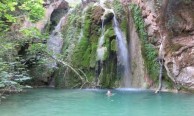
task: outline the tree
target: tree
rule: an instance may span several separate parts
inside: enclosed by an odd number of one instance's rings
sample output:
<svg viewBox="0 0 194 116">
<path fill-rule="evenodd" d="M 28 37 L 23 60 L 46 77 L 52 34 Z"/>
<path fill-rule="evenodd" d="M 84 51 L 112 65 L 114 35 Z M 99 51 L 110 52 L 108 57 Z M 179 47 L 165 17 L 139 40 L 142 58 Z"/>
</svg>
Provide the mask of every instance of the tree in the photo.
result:
<svg viewBox="0 0 194 116">
<path fill-rule="evenodd" d="M 25 80 L 29 79 L 25 63 L 25 59 L 24 59 L 18 55 L 18 52 L 25 43 L 28 42 L 30 43 L 32 40 L 41 34 L 37 34 L 37 32 L 35 29 L 29 30 L 28 29 L 24 30 L 18 30 L 15 32 L 7 31 L 10 30 L 13 24 L 18 24 L 19 26 L 20 21 L 23 17 L 27 17 L 30 21 L 35 22 L 41 19 L 44 15 L 44 13 L 43 0 L 0 0 L 0 50 L 0 89 L 2 89 L 6 90 L 6 88 L 9 90 L 20 91 L 21 89 L 20 83 Z M 2 92 L 1 90 L 0 93 Z"/>
<path fill-rule="evenodd" d="M 0 32 L 9 30 L 9 26 L 13 25 L 12 24 L 17 22 L 17 20 L 23 16 L 27 16 L 32 22 L 35 22 L 42 18 L 44 14 L 44 9 L 42 3 L 43 5 L 43 0 L 1 0 L 0 3 Z"/>
</svg>

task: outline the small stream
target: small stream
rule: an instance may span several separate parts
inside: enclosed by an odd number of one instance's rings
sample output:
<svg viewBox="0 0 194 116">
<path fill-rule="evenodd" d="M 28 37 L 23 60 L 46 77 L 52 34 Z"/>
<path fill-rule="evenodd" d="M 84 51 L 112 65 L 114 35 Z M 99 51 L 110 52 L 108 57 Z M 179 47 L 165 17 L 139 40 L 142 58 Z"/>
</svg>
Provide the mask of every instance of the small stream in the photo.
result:
<svg viewBox="0 0 194 116">
<path fill-rule="evenodd" d="M 113 90 L 114 96 L 109 97 L 105 95 L 107 90 L 89 90 L 91 89 L 85 90 L 71 90 L 57 89 L 41 88 L 39 89 L 31 89 L 24 93 L 12 95 L 10 96 L 0 104 L 0 116 L 193 116 L 194 112 L 194 95 L 186 94 L 162 93 L 158 94 L 154 94 L 154 92 L 149 91 L 137 90 L 133 89 L 125 90 Z"/>
</svg>

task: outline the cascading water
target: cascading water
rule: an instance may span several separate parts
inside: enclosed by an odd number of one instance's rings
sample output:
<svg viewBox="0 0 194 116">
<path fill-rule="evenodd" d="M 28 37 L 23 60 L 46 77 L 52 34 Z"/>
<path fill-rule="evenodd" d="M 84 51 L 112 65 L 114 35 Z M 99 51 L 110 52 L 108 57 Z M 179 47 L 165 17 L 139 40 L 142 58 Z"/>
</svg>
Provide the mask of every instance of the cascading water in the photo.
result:
<svg viewBox="0 0 194 116">
<path fill-rule="evenodd" d="M 104 55 L 107 50 L 107 48 L 103 46 L 104 42 L 104 36 L 105 30 L 104 26 L 105 20 L 104 22 L 106 15 L 110 12 L 114 13 L 113 12 L 113 10 L 111 9 L 106 8 L 105 3 L 104 5 L 105 0 L 100 0 L 99 3 L 100 1 L 99 5 L 105 10 L 102 16 L 101 17 L 102 23 L 101 30 L 102 28 L 101 37 L 99 39 L 97 53 L 97 60 L 100 60 L 102 62 Z"/>
<path fill-rule="evenodd" d="M 61 32 L 62 25 L 65 23 L 66 17 L 68 15 L 65 15 L 65 16 L 61 18 L 59 22 L 55 28 L 52 32 L 49 38 L 47 43 L 47 47 L 48 51 L 52 53 L 52 57 L 57 58 L 57 55 L 61 53 L 61 51 L 63 44 L 63 40 Z M 52 60 L 50 60 L 48 64 L 47 62 L 47 66 L 52 69 L 52 68 L 56 68 L 57 66 L 57 62 Z M 49 86 L 52 87 L 54 86 L 54 80 L 52 76 L 49 80 Z"/>
<path fill-rule="evenodd" d="M 56 58 L 58 54 L 60 54 L 63 44 L 63 38 L 61 32 L 62 25 L 65 23 L 66 17 L 68 15 L 66 15 L 62 17 L 59 22 L 55 28 L 52 32 L 48 40 L 47 45 L 48 51 L 51 52 L 53 57 Z M 47 64 L 49 64 L 49 67 L 57 67 L 57 65 L 55 61 L 52 62 Z"/>
<path fill-rule="evenodd" d="M 117 65 L 121 66 L 118 68 L 122 68 L 118 70 L 122 71 L 122 75 L 121 86 L 122 87 L 126 88 L 131 87 L 131 72 L 129 62 L 129 55 L 127 47 L 127 43 L 125 37 L 122 32 L 120 28 L 119 29 L 119 24 L 117 20 L 115 14 L 114 17 L 114 29 L 116 36 L 117 40 L 118 52 L 118 62 L 119 64 Z"/>
<path fill-rule="evenodd" d="M 104 30 L 105 32 L 104 25 L 104 21 L 102 18 L 102 23 L 101 30 L 102 28 L 101 37 L 99 39 L 97 51 L 97 60 L 100 60 L 102 62 L 104 55 L 107 50 L 107 48 L 103 46 L 104 42 Z"/>
<path fill-rule="evenodd" d="M 97 52 L 97 56 L 98 60 L 102 60 L 104 56 L 105 50 L 107 50 L 106 47 L 103 47 L 104 39 L 104 30 L 105 32 L 104 25 L 104 20 L 107 14 L 111 12 L 114 14 L 114 29 L 116 36 L 117 40 L 118 52 L 118 65 L 119 75 L 121 75 L 121 80 L 120 87 L 124 88 L 128 88 L 131 87 L 131 73 L 129 61 L 129 54 L 128 52 L 126 39 L 121 30 L 119 27 L 119 24 L 114 13 L 113 9 L 106 8 L 106 5 L 104 4 L 104 0 L 100 0 L 100 5 L 105 11 L 102 17 L 101 18 L 103 23 L 102 24 L 102 32 L 101 36 L 99 40 Z"/>
</svg>

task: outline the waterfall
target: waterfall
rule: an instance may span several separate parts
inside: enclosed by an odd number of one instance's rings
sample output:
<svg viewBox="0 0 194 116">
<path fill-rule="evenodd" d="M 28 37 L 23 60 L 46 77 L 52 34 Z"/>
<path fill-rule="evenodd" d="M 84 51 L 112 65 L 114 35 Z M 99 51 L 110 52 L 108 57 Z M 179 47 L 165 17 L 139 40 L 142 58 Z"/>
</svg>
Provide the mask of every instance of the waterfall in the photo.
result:
<svg viewBox="0 0 194 116">
<path fill-rule="evenodd" d="M 59 55 L 61 52 L 61 51 L 63 44 L 63 39 L 61 31 L 62 26 L 64 25 L 68 15 L 71 13 L 72 13 L 73 9 L 69 9 L 68 13 L 67 13 L 61 18 L 59 22 L 55 27 L 55 29 L 54 29 L 49 37 L 48 41 L 47 42 L 47 48 L 49 52 L 51 52 L 53 57 L 56 58 L 58 54 Z M 51 68 L 57 67 L 57 65 L 55 61 L 50 61 L 50 63 L 48 63 L 48 67 L 53 67 Z"/>
<path fill-rule="evenodd" d="M 102 24 L 102 32 L 101 36 L 99 40 L 97 52 L 97 60 L 101 60 L 102 62 L 105 53 L 107 49 L 106 47 L 103 47 L 104 41 L 104 30 L 105 32 L 104 26 L 104 22 L 106 15 L 107 14 L 111 12 L 114 14 L 114 29 L 116 36 L 117 43 L 118 49 L 118 66 L 119 76 L 121 73 L 121 80 L 120 87 L 128 88 L 131 87 L 131 73 L 129 61 L 130 61 L 129 56 L 129 51 L 128 53 L 126 38 L 119 27 L 119 24 L 114 13 L 113 9 L 106 8 L 106 5 L 104 3 L 105 0 L 100 0 L 100 6 L 106 11 L 103 14 L 102 18 L 101 16 Z"/>
<path fill-rule="evenodd" d="M 107 48 L 103 46 L 104 42 L 104 30 L 105 32 L 104 25 L 104 20 L 102 20 L 102 24 L 101 28 L 102 32 L 101 33 L 101 37 L 99 39 L 97 51 L 97 60 L 100 60 L 102 62 L 104 55 L 107 50 Z"/>
<path fill-rule="evenodd" d="M 64 22 L 66 17 L 65 16 L 61 18 L 59 22 L 55 28 L 52 32 L 49 38 L 47 43 L 48 51 L 52 53 L 53 57 L 55 57 L 56 59 L 57 54 L 60 54 L 63 44 L 63 40 L 62 35 L 60 31 L 61 31 L 61 26 L 62 26 Z M 55 67 L 57 66 L 56 62 L 51 62 L 53 63 L 49 63 L 50 68 L 51 67 Z"/>
<path fill-rule="evenodd" d="M 126 87 L 124 88 L 131 87 L 131 72 L 129 62 L 129 54 L 128 52 L 126 39 L 121 30 L 119 27 L 119 24 L 117 20 L 115 14 L 114 16 L 114 30 L 116 35 L 118 50 L 118 63 L 120 64 L 117 64 L 121 67 L 119 67 L 122 72 L 123 73 L 121 79 L 122 77 L 121 82 L 121 87 Z"/>
<path fill-rule="evenodd" d="M 113 12 L 113 10 L 111 9 L 106 8 L 104 4 L 104 1 L 102 0 L 100 2 L 100 6 L 105 10 L 102 16 L 101 15 L 102 24 L 101 28 L 102 32 L 101 33 L 101 37 L 99 39 L 97 53 L 97 60 L 100 60 L 102 62 L 104 55 L 107 50 L 107 48 L 103 46 L 104 42 L 104 36 L 105 30 L 104 26 L 105 20 L 104 22 L 106 14 L 110 12 L 114 13 Z"/>
<path fill-rule="evenodd" d="M 71 13 L 72 13 L 73 9 L 69 9 L 68 13 L 64 14 L 66 15 L 62 17 L 57 25 L 56 27 L 55 25 L 55 29 L 54 29 L 49 37 L 47 44 L 48 51 L 51 52 L 52 52 L 53 57 L 54 57 L 56 58 L 59 53 L 60 55 L 63 44 L 63 38 L 61 33 L 61 29 L 63 25 L 64 25 L 68 15 Z M 55 67 L 56 67 L 56 63 L 54 63 L 50 66 Z"/>
</svg>

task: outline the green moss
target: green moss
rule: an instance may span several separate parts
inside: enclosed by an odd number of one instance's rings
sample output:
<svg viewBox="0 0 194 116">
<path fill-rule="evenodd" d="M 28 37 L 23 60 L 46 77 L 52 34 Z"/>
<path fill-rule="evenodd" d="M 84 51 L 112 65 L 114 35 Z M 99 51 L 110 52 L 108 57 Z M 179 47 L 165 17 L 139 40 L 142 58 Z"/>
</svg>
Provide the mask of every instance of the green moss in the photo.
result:
<svg viewBox="0 0 194 116">
<path fill-rule="evenodd" d="M 113 49 L 111 48 L 116 49 L 115 46 L 110 44 L 115 42 L 116 45 L 116 39 L 116 38 L 114 30 L 111 22 L 107 24 L 106 23 L 105 28 L 104 39 L 105 41 L 103 46 L 106 47 L 107 50 L 106 51 L 103 58 L 103 64 L 102 68 L 103 67 L 99 79 L 100 77 L 100 84 L 101 84 L 103 88 L 110 88 L 115 87 L 115 83 L 117 79 L 117 57 L 116 50 L 111 50 Z"/>
<path fill-rule="evenodd" d="M 109 25 L 108 23 L 105 27 L 106 30 L 104 35 L 105 39 L 111 39 L 116 36 L 112 25 L 110 22 Z"/>
<path fill-rule="evenodd" d="M 85 20 L 84 27 L 83 26 L 84 33 L 83 33 L 85 37 L 89 37 L 90 32 L 90 28 L 92 27 L 90 27 L 92 22 L 91 21 L 90 17 L 87 16 Z"/>
<path fill-rule="evenodd" d="M 114 38 L 111 42 L 111 50 L 116 52 L 117 50 L 117 43 L 115 39 Z"/>
<path fill-rule="evenodd" d="M 113 9 L 118 19 L 118 17 L 123 17 L 123 14 L 125 14 L 124 8 L 119 0 L 113 0 L 113 7 L 114 5 Z"/>
<path fill-rule="evenodd" d="M 103 61 L 107 60 L 110 55 L 111 49 L 111 41 L 115 39 L 115 33 L 111 23 L 110 23 L 106 25 L 105 28 L 106 30 L 104 34 L 104 41 L 105 39 L 104 47 L 108 48 L 107 49 L 105 52 L 103 59 Z"/>
<path fill-rule="evenodd" d="M 83 32 L 83 37 L 80 42 L 76 47 L 75 51 L 73 55 L 73 64 L 77 66 L 77 67 L 88 68 L 94 68 L 96 63 L 96 53 L 98 42 L 99 35 L 98 33 L 98 29 L 99 27 L 92 23 L 92 13 L 91 15 L 92 8 L 89 8 L 86 15 L 84 23 Z"/>
<path fill-rule="evenodd" d="M 100 84 L 101 84 L 103 88 L 110 88 L 115 87 L 115 83 L 117 79 L 117 73 L 116 75 L 117 71 L 117 65 L 116 60 L 117 62 L 116 53 L 113 57 L 109 57 L 108 61 L 107 59 L 103 66 L 103 69 L 101 73 L 102 73 L 100 77 L 100 81 L 101 79 Z"/>
<path fill-rule="evenodd" d="M 91 43 L 91 48 L 90 61 L 90 67 L 95 68 L 96 62 L 96 56 L 97 52 L 96 54 L 98 42 L 98 36 L 92 36 L 91 39 L 92 40 Z"/>
<path fill-rule="evenodd" d="M 127 25 L 128 27 L 127 22 L 126 16 L 125 18 L 124 16 L 121 22 L 121 25 L 120 25 L 122 32 L 126 33 L 125 34 L 126 36 L 127 32 Z"/>
</svg>

